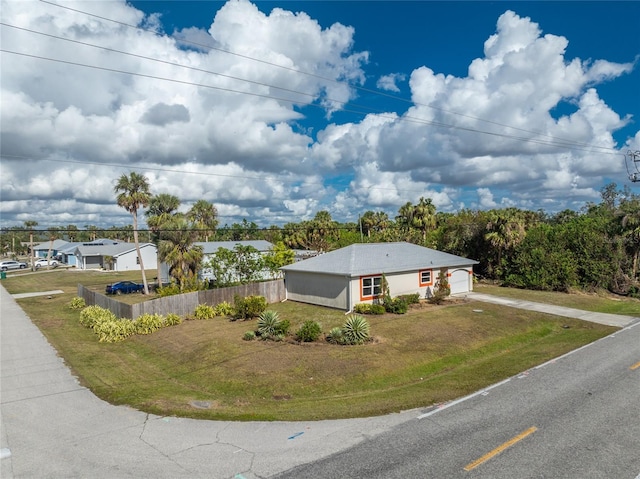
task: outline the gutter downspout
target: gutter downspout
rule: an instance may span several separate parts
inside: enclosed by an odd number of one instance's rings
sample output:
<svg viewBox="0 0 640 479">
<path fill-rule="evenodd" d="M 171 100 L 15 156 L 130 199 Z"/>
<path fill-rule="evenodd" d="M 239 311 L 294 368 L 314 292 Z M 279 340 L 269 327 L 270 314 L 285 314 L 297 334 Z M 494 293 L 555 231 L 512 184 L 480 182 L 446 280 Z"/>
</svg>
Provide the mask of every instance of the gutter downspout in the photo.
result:
<svg viewBox="0 0 640 479">
<path fill-rule="evenodd" d="M 344 314 L 346 315 L 351 313 L 352 311 L 351 305 L 352 289 L 351 277 L 349 276 L 345 276 L 346 279 L 348 283 L 347 294 L 347 303 L 348 309 Z"/>
</svg>

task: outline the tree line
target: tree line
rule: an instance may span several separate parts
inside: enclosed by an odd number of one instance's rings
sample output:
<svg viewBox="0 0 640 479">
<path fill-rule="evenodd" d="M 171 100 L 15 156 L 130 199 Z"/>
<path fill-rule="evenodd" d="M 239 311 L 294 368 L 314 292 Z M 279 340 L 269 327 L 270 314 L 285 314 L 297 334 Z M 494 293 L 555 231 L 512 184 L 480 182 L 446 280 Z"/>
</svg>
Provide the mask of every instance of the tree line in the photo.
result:
<svg viewBox="0 0 640 479">
<path fill-rule="evenodd" d="M 121 177 L 115 190 L 119 204 L 132 213 L 129 201 L 138 197 L 138 210 L 144 209 L 148 230 L 142 233 L 143 239 L 157 244 L 160 258 L 170 264 L 175 280 L 181 282 L 193 277 L 201 266 L 202 252 L 192 246 L 195 241 L 234 241 L 263 239 L 287 248 L 325 252 L 359 242 L 382 242 L 405 241 L 480 261 L 474 270 L 477 276 L 511 286 L 542 290 L 567 291 L 573 289 L 596 290 L 600 289 L 640 297 L 640 196 L 626 187 L 620 190 L 614 182 L 602 188 L 600 203 L 586 203 L 579 211 L 567 210 L 552 214 L 515 208 L 480 210 L 465 209 L 455 213 L 438 212 L 431 199 L 421 197 L 415 205 L 409 202 L 400 207 L 396 216 L 392 218 L 384 211 L 365 211 L 356 222 L 341 223 L 333 220 L 328 211 L 318 211 L 312 219 L 264 228 L 244 219 L 240 222 L 219 227 L 217 208 L 205 200 L 197 201 L 187 213 L 179 213 L 180 201 L 176 196 L 165 194 L 151 195 L 146 177 L 132 173 Z M 86 228 L 83 232 L 73 225 L 61 229 L 50 228 L 44 235 L 48 240 L 57 235 L 73 241 L 89 239 L 95 236 L 128 239 L 136 235 L 138 228 L 135 220 L 133 226 L 106 229 Z M 8 250 L 12 238 L 28 236 L 26 224 L 24 228 L 4 230 L 1 237 L 2 250 Z"/>
</svg>

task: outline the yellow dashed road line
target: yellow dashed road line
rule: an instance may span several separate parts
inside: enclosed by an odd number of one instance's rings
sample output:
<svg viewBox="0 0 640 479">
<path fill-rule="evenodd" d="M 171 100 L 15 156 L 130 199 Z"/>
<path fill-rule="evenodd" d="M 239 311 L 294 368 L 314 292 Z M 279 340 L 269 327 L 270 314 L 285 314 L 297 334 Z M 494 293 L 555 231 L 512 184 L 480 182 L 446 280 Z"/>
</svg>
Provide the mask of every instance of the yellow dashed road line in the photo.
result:
<svg viewBox="0 0 640 479">
<path fill-rule="evenodd" d="M 496 448 L 478 459 L 467 465 L 464 469 L 466 471 L 470 471 L 480 465 L 499 454 L 503 451 L 512 446 L 536 431 L 538 430 L 535 426 L 528 429 L 506 442 Z"/>
</svg>

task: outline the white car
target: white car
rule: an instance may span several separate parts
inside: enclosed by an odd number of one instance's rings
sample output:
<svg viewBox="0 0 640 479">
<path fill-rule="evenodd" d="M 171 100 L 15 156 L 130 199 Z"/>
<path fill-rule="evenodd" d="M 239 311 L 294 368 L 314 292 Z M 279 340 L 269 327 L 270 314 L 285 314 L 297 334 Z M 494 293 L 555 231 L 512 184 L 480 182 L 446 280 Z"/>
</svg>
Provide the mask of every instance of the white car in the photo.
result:
<svg viewBox="0 0 640 479">
<path fill-rule="evenodd" d="M 49 265 L 52 267 L 54 267 L 58 266 L 58 261 L 54 259 L 52 259 L 48 262 L 46 258 L 42 258 L 35 261 L 34 260 L 34 264 L 35 268 L 45 267 Z"/>
<path fill-rule="evenodd" d="M 25 263 L 12 260 L 6 260 L 0 262 L 0 270 L 5 271 L 12 269 L 23 269 L 27 268 L 27 264 Z"/>
</svg>

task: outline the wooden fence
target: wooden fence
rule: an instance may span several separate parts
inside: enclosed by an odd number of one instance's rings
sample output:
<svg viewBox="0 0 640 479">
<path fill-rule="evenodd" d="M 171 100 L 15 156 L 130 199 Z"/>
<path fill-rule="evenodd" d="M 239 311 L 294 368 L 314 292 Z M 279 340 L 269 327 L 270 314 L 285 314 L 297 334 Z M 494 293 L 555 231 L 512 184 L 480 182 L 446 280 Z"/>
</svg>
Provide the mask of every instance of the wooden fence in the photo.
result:
<svg viewBox="0 0 640 479">
<path fill-rule="evenodd" d="M 235 294 L 244 297 L 253 295 L 264 296 L 268 304 L 280 302 L 286 298 L 286 295 L 283 278 L 265 282 L 254 283 L 232 287 L 206 290 L 154 299 L 131 305 L 119 301 L 115 298 L 91 290 L 78 283 L 78 296 L 83 298 L 87 305 L 97 305 L 111 311 L 119 318 L 125 318 L 134 319 L 144 314 L 154 314 L 165 315 L 172 313 L 182 316 L 191 315 L 199 304 L 215 305 L 224 301 L 233 304 Z"/>
</svg>

